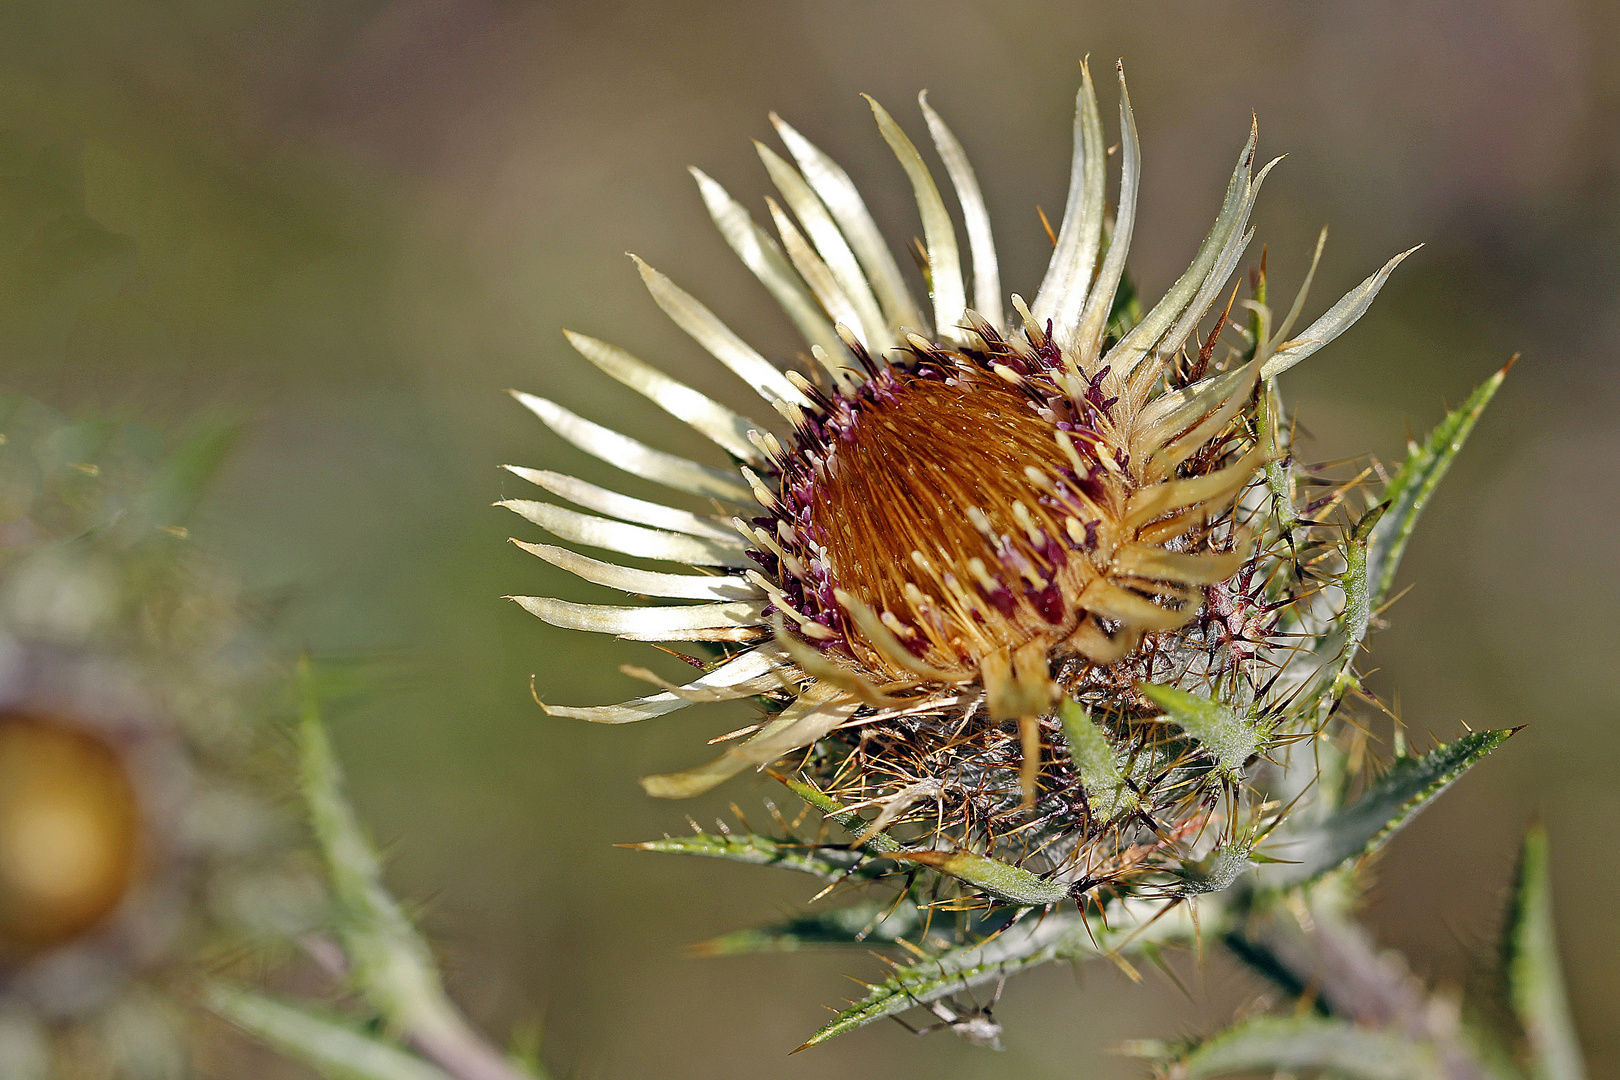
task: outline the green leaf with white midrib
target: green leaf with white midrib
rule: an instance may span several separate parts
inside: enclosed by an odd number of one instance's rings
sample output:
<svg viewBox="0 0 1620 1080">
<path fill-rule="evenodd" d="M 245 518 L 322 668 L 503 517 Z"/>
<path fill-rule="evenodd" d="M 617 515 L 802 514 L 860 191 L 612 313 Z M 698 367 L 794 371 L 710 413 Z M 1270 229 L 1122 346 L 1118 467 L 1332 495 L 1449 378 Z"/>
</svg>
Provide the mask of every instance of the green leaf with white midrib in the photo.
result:
<svg viewBox="0 0 1620 1080">
<path fill-rule="evenodd" d="M 1265 866 L 1256 871 L 1258 884 L 1264 889 L 1284 889 L 1305 885 L 1352 860 L 1373 853 L 1462 774 L 1513 734 L 1517 728 L 1470 733 L 1419 757 L 1400 757 L 1389 766 L 1382 777 L 1359 797 L 1308 829 L 1275 834 L 1268 853 L 1289 863 Z"/>
<path fill-rule="evenodd" d="M 1388 515 L 1388 504 L 1384 503 L 1370 509 L 1357 523 L 1350 536 L 1345 553 L 1347 566 L 1341 577 L 1341 585 L 1345 598 L 1345 607 L 1340 619 L 1345 644 L 1339 674 L 1334 683 L 1332 693 L 1335 698 L 1347 689 L 1355 654 L 1364 640 L 1372 617 L 1374 602 L 1369 558 L 1373 536 L 1379 524 Z"/>
<path fill-rule="evenodd" d="M 1293 542 L 1293 531 L 1300 520 L 1294 502 L 1294 483 L 1293 470 L 1279 447 L 1280 438 L 1279 423 L 1281 412 L 1281 402 L 1274 380 L 1267 380 L 1259 396 L 1256 424 L 1267 447 L 1267 459 L 1263 472 L 1275 518 L 1275 525 L 1278 535 L 1288 539 L 1291 547 Z"/>
<path fill-rule="evenodd" d="M 691 951 L 706 956 L 732 955 L 762 952 L 787 952 L 805 949 L 843 946 L 892 944 L 903 938 L 912 939 L 922 927 L 922 916 L 915 903 L 904 899 L 897 904 L 892 900 L 864 902 L 807 914 L 770 926 L 733 932 L 703 942 Z"/>
<path fill-rule="evenodd" d="M 722 834 L 699 832 L 689 836 L 671 837 L 624 846 L 635 850 L 706 857 L 758 865 L 773 866 L 811 874 L 828 881 L 841 881 L 849 878 L 874 879 L 895 871 L 893 862 L 875 860 L 862 851 L 836 847 L 805 845 L 790 841 L 780 841 L 757 834 Z"/>
<path fill-rule="evenodd" d="M 1559 956 L 1551 898 L 1546 828 L 1535 824 L 1526 833 L 1504 946 L 1509 1001 L 1527 1037 L 1531 1080 L 1586 1080 L 1580 1046 L 1567 999 Z"/>
<path fill-rule="evenodd" d="M 1051 961 L 1121 954 L 1146 945 L 1191 940 L 1197 932 L 1188 905 L 1128 901 L 1110 905 L 1106 919 L 1083 915 L 1077 911 L 1032 913 L 987 940 L 951 949 L 894 970 L 890 978 L 871 986 L 867 996 L 841 1012 L 798 1049 L 815 1045 L 872 1022 Z M 1198 917 L 1210 926 L 1220 918 L 1220 909 L 1213 899 L 1202 900 Z"/>
</svg>

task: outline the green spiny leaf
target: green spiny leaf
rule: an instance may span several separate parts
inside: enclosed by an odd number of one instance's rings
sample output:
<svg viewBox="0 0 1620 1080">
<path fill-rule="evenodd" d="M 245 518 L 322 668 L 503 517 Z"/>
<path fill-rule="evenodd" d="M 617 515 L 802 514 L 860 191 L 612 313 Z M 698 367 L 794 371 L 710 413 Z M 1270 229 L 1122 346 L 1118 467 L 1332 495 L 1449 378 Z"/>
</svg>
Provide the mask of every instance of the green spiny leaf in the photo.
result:
<svg viewBox="0 0 1620 1080">
<path fill-rule="evenodd" d="M 247 1033 L 308 1066 L 331 1080 L 450 1080 L 448 1074 L 396 1046 L 356 1029 L 352 1024 L 337 1017 L 321 1014 L 301 1004 L 285 1003 L 249 990 L 216 983 L 206 988 L 203 999 L 209 1009 Z"/>
<path fill-rule="evenodd" d="M 1267 460 L 1264 469 L 1264 477 L 1271 496 L 1278 532 L 1288 538 L 1299 521 L 1294 501 L 1294 484 L 1292 471 L 1285 463 L 1279 447 L 1279 426 L 1281 402 L 1274 378 L 1267 381 L 1259 397 L 1259 412 L 1256 422 L 1267 450 Z"/>
<path fill-rule="evenodd" d="M 1343 547 L 1345 568 L 1337 577 L 1343 596 L 1343 607 L 1329 628 L 1313 636 L 1308 649 L 1322 659 L 1322 672 L 1311 692 L 1301 695 L 1293 712 L 1296 720 L 1308 727 L 1315 727 L 1324 722 L 1341 699 L 1359 681 L 1353 666 L 1371 621 L 1373 605 L 1368 573 L 1368 551 L 1372 536 L 1379 522 L 1385 518 L 1389 504 L 1384 503 L 1372 508 L 1356 523 Z M 1336 657 L 1331 651 L 1336 642 Z"/>
<path fill-rule="evenodd" d="M 1251 840 L 1226 843 L 1217 846 L 1201 859 L 1184 863 L 1172 873 L 1180 880 L 1177 890 L 1180 895 L 1197 895 L 1223 891 L 1235 884 L 1242 874 L 1262 859 L 1257 858 Z"/>
<path fill-rule="evenodd" d="M 1222 774 L 1232 777 L 1240 775 L 1245 763 L 1264 748 L 1268 732 L 1261 720 L 1240 715 L 1229 705 L 1173 687 L 1142 683 L 1138 688 L 1150 700 L 1161 708 L 1211 755 Z"/>
<path fill-rule="evenodd" d="M 968 989 L 1078 952 L 1090 929 L 1087 919 L 1077 911 L 1026 918 L 987 941 L 946 951 L 938 956 L 896 969 L 888 979 L 872 986 L 866 998 L 845 1009 L 797 1049 L 802 1050 L 872 1022 Z"/>
<path fill-rule="evenodd" d="M 1025 869 L 971 852 L 920 851 L 895 854 L 895 858 L 925 866 L 969 884 L 984 894 L 1009 904 L 1024 906 L 1047 906 L 1059 903 L 1069 898 L 1069 884 L 1047 880 Z"/>
<path fill-rule="evenodd" d="M 315 678 L 306 659 L 299 670 L 303 709 L 300 731 L 300 783 L 315 838 L 325 862 L 334 897 L 334 922 L 351 967 L 352 982 L 392 1031 L 406 1033 L 424 1054 L 437 1060 L 455 1060 L 476 1076 L 514 1080 L 536 1077 L 505 1058 L 470 1026 L 446 995 L 431 951 L 382 882 L 380 861 L 343 794 L 341 773 L 322 722 Z"/>
<path fill-rule="evenodd" d="M 1346 567 L 1339 579 L 1344 596 L 1344 608 L 1336 621 L 1342 645 L 1326 691 L 1321 697 L 1324 707 L 1338 701 L 1357 680 L 1353 665 L 1369 626 L 1373 607 L 1368 566 L 1370 539 L 1378 523 L 1387 514 L 1388 502 L 1374 507 L 1359 519 L 1346 543 L 1344 553 Z"/>
<path fill-rule="evenodd" d="M 780 841 L 756 834 L 728 835 L 700 832 L 690 836 L 672 837 L 624 846 L 636 850 L 697 856 L 785 868 L 811 874 L 829 881 L 838 881 L 850 878 L 871 880 L 893 871 L 893 863 L 873 859 L 862 851 L 828 846 L 810 846 L 787 841 Z"/>
<path fill-rule="evenodd" d="M 1189 940 L 1197 933 L 1187 904 L 1165 904 L 1137 900 L 1114 903 L 1104 919 L 1074 911 L 1030 914 L 987 939 L 960 946 L 897 969 L 888 979 L 871 987 L 867 997 L 845 1009 L 797 1049 L 802 1050 L 872 1022 L 1054 960 L 1121 955 L 1143 945 Z M 1205 899 L 1199 917 L 1212 921 L 1220 916 L 1215 901 Z"/>
<path fill-rule="evenodd" d="M 865 902 L 806 915 L 768 927 L 738 931 L 714 938 L 695 947 L 692 952 L 705 956 L 730 955 L 763 952 L 785 952 L 818 947 L 890 943 L 916 935 L 921 925 L 921 913 L 913 902 L 905 900 L 897 905 L 891 900 Z"/>
<path fill-rule="evenodd" d="M 1544 827 L 1536 824 L 1527 831 L 1522 850 L 1512 908 L 1505 938 L 1506 972 L 1510 1002 L 1527 1036 L 1532 1080 L 1584 1080 L 1585 1074 L 1580 1047 L 1566 997 L 1558 952 L 1549 878 L 1548 840 Z"/>
<path fill-rule="evenodd" d="M 853 811 L 846 810 L 834 799 L 813 785 L 799 778 L 775 774 L 777 779 L 808 804 L 821 812 L 836 824 L 859 837 L 868 830 L 868 823 Z M 903 846 L 886 833 L 879 832 L 866 839 L 860 846 L 865 850 L 876 853 L 890 853 L 900 851 Z"/>
<path fill-rule="evenodd" d="M 1276 854 L 1292 862 L 1260 868 L 1257 872 L 1262 888 L 1289 888 L 1307 884 L 1351 860 L 1373 853 L 1466 770 L 1512 735 L 1517 728 L 1470 733 L 1421 757 L 1402 757 L 1393 762 L 1381 778 L 1364 793 L 1317 825 L 1280 837 Z"/>
<path fill-rule="evenodd" d="M 1127 783 L 1124 771 L 1113 747 L 1082 705 L 1066 696 L 1059 705 L 1058 713 L 1073 768 L 1080 778 L 1091 813 L 1099 820 L 1110 821 L 1137 808 L 1141 800 Z"/>
<path fill-rule="evenodd" d="M 322 722 L 308 661 L 302 667 L 303 716 L 300 731 L 300 780 L 313 831 L 326 864 L 336 902 L 339 934 L 352 965 L 356 987 L 396 1030 L 407 1030 L 424 1014 L 448 1007 L 431 951 L 412 926 L 403 910 L 382 884 L 380 860 L 343 795 L 341 773 Z"/>
<path fill-rule="evenodd" d="M 1133 1055 L 1160 1059 L 1161 1074 L 1176 1080 L 1195 1080 L 1232 1074 L 1325 1073 L 1351 1080 L 1440 1080 L 1444 1075 L 1439 1058 L 1431 1048 L 1408 1040 L 1394 1032 L 1366 1029 L 1341 1021 L 1309 1016 L 1288 1017 L 1258 1017 L 1241 1023 L 1185 1052 L 1171 1053 L 1160 1043 L 1131 1043 L 1125 1048 Z"/>
<path fill-rule="evenodd" d="M 1407 459 L 1383 492 L 1391 510 L 1373 531 L 1368 556 L 1373 604 L 1380 604 L 1387 597 L 1406 544 L 1427 502 L 1469 436 L 1476 422 L 1504 380 L 1512 365 L 1511 361 L 1475 390 L 1458 408 L 1447 415 L 1422 445 L 1411 445 Z"/>
</svg>

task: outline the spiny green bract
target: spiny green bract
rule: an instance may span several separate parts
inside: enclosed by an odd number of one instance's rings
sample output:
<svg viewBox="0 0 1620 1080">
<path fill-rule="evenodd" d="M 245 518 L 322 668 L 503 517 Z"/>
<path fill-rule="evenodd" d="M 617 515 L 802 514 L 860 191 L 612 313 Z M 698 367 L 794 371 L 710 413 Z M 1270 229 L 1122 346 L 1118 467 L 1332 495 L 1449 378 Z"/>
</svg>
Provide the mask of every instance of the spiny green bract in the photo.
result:
<svg viewBox="0 0 1620 1080">
<path fill-rule="evenodd" d="M 953 998 L 1049 960 L 1105 956 L 1125 965 L 1132 954 L 1155 960 L 1159 946 L 1219 935 L 1287 893 L 1309 892 L 1367 855 L 1512 732 L 1479 732 L 1416 756 L 1396 758 L 1375 778 L 1344 769 L 1349 699 L 1362 697 L 1353 661 L 1374 610 L 1387 601 L 1402 546 L 1433 489 L 1506 372 L 1504 368 L 1446 419 L 1381 490 L 1325 481 L 1327 473 L 1280 456 L 1272 477 L 1245 496 L 1270 557 L 1249 601 L 1276 621 L 1253 647 L 1255 678 L 1206 658 L 1232 646 L 1218 627 L 1196 645 L 1181 645 L 1178 685 L 1163 680 L 1173 668 L 1164 658 L 1144 664 L 1135 682 L 1065 698 L 1043 723 L 1049 764 L 1034 822 L 1017 824 L 1017 844 L 940 843 L 939 804 L 929 798 L 885 819 L 882 802 L 847 797 L 855 770 L 809 756 L 797 774 L 775 774 L 822 824 L 775 812 L 768 836 L 744 829 L 637 845 L 650 850 L 697 854 L 800 869 L 837 883 L 801 919 L 718 938 L 701 950 L 713 954 L 834 946 L 905 947 L 890 975 L 818 1032 L 808 1045 L 928 1002 Z M 1076 789 L 1117 859 L 1092 876 L 1076 875 L 1052 849 L 1059 831 L 1075 827 L 1043 801 Z M 1281 1032 L 1261 1023 L 1219 1045 L 1252 1047 L 1262 1034 L 1275 1045 L 1345 1050 L 1336 1028 Z M 1144 824 L 1137 844 L 1119 842 L 1128 831 L 1181 799 L 1209 807 L 1199 830 L 1173 837 Z M 995 806 L 1010 817 L 1017 813 L 1016 737 L 1008 732 Z M 892 900 L 840 900 L 847 890 L 888 887 Z M 1208 1049 L 1187 1057 L 1189 1074 L 1224 1062 Z M 1282 417 L 1275 384 L 1266 387 L 1267 416 Z M 1308 485 L 1321 494 L 1305 506 L 1293 504 L 1293 492 Z M 1196 900 L 1198 919 L 1184 918 Z"/>
<path fill-rule="evenodd" d="M 1220 1076 L 1278 1073 L 1320 1074 L 1374 1080 L 1584 1080 L 1585 1071 L 1560 972 L 1548 888 L 1547 840 L 1543 828 L 1534 825 L 1525 835 L 1518 877 L 1503 935 L 1502 994 L 1511 1015 L 1494 1020 L 1492 1011 L 1471 1006 L 1454 992 L 1432 992 L 1393 954 L 1381 953 L 1367 932 L 1346 919 L 1350 893 L 1333 887 L 1304 890 L 1290 904 L 1259 907 L 1231 925 L 1224 937 L 1232 952 L 1288 995 L 1287 1015 L 1256 1015 L 1218 1033 L 1179 1044 L 1140 1042 L 1126 1049 L 1150 1061 L 1165 1080 L 1201 1080 Z"/>
</svg>

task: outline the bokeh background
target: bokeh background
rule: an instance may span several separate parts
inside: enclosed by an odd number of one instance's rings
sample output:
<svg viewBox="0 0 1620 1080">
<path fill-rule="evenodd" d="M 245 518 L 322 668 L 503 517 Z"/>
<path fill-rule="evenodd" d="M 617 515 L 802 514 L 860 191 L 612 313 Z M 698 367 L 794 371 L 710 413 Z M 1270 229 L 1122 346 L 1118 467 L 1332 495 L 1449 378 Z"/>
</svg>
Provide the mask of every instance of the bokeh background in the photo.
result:
<svg viewBox="0 0 1620 1080">
<path fill-rule="evenodd" d="M 1609 0 L 1425 0 L 1421 2 L 1061 3 L 1028 0 L 659 4 L 638 0 L 198 0 L 140 4 L 15 0 L 0 8 L 0 383 L 59 406 L 169 422 L 208 409 L 244 417 L 249 434 L 205 512 L 201 535 L 232 558 L 288 647 L 372 659 L 388 676 L 333 721 L 363 815 L 391 853 L 391 879 L 442 944 L 458 997 L 493 1032 L 541 1023 L 552 1068 L 577 1077 L 1128 1077 L 1141 1066 L 1106 1053 L 1118 1041 L 1212 1029 L 1260 988 L 1219 956 L 1178 959 L 1189 993 L 1154 973 L 1135 987 L 1111 967 L 1051 968 L 1013 981 L 997 1014 L 1009 1025 L 1005 1057 L 882 1024 L 791 1059 L 785 1056 L 876 963 L 859 953 L 691 960 L 684 945 L 785 912 L 816 891 L 806 878 L 615 849 L 761 797 L 747 782 L 688 808 L 643 799 L 634 778 L 696 762 L 745 712 L 703 708 L 631 729 L 546 720 L 529 699 L 529 675 L 556 702 L 613 701 L 639 692 L 616 665 L 663 662 L 653 649 L 553 631 L 499 598 L 514 591 L 606 600 L 503 542 L 534 530 L 488 503 L 522 487 L 495 467 L 508 461 L 610 480 L 613 472 L 555 439 L 500 391 L 526 387 L 679 452 L 705 452 L 654 410 L 571 355 L 559 326 L 608 338 L 739 407 L 747 394 L 660 317 L 622 253 L 632 249 L 691 289 L 770 355 L 796 349 L 790 326 L 713 233 L 684 167 L 696 163 L 758 209 L 768 186 L 750 145 L 774 108 L 849 167 L 895 243 L 920 231 L 905 183 L 856 92 L 872 92 L 921 136 L 914 94 L 926 87 L 976 162 L 997 226 L 1006 287 L 1031 293 L 1048 250 L 1034 207 L 1062 208 L 1078 57 L 1126 62 L 1146 155 L 1133 276 L 1153 296 L 1180 271 L 1206 229 L 1253 109 L 1265 154 L 1287 152 L 1255 215 L 1277 289 L 1290 293 L 1321 224 L 1333 225 L 1311 314 L 1398 250 L 1423 241 L 1355 331 L 1285 379 L 1319 460 L 1373 450 L 1388 460 L 1514 352 L 1524 356 L 1428 514 L 1402 574 L 1413 587 L 1372 642 L 1373 683 L 1419 742 L 1476 727 L 1529 726 L 1402 835 L 1379 867 L 1368 919 L 1424 975 L 1458 986 L 1488 970 L 1520 827 L 1539 813 L 1551 827 L 1563 952 L 1594 1076 L 1619 1076 L 1620 682 L 1615 665 L 1620 573 L 1620 6 Z M 208 1067 L 218 1075 L 302 1075 L 222 1039 Z"/>
</svg>

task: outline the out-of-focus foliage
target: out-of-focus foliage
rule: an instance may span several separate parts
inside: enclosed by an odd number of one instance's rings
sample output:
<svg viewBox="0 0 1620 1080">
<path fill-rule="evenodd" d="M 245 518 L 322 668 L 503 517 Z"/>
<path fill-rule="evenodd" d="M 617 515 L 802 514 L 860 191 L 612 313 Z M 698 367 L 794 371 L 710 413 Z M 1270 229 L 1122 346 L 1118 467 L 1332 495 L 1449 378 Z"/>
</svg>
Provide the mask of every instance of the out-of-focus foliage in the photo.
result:
<svg viewBox="0 0 1620 1080">
<path fill-rule="evenodd" d="M 316 679 L 306 663 L 301 674 L 300 788 L 333 893 L 330 929 L 336 936 L 332 965 L 374 1013 L 364 1025 L 323 1014 L 304 1004 L 278 1000 L 247 989 L 221 984 L 210 987 L 206 996 L 210 1008 L 245 1031 L 337 1080 L 545 1080 L 537 1061 L 531 1069 L 500 1054 L 468 1023 L 446 996 L 431 951 L 381 881 L 380 862 L 344 795 L 340 770 L 323 725 Z"/>
<path fill-rule="evenodd" d="M 200 422 L 173 440 L 140 425 L 67 418 L 29 398 L 0 400 L 0 844 L 0 1073 L 23 1080 L 183 1076 L 192 1053 L 186 1009 L 192 983 L 240 950 L 266 961 L 322 916 L 319 888 L 298 864 L 296 829 L 279 808 L 279 787 L 287 782 L 266 717 L 274 675 L 230 573 L 198 546 L 187 525 L 234 432 L 220 422 Z"/>
</svg>

